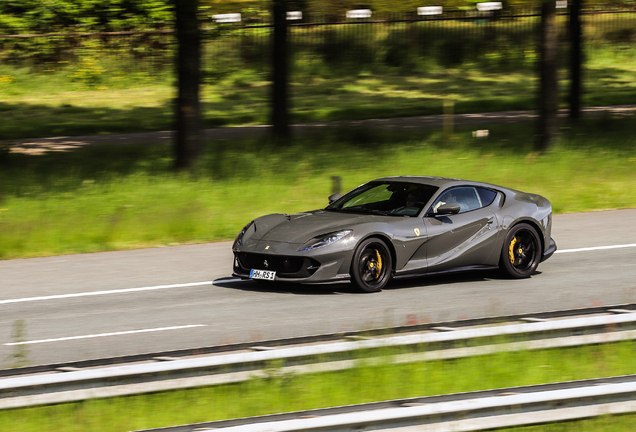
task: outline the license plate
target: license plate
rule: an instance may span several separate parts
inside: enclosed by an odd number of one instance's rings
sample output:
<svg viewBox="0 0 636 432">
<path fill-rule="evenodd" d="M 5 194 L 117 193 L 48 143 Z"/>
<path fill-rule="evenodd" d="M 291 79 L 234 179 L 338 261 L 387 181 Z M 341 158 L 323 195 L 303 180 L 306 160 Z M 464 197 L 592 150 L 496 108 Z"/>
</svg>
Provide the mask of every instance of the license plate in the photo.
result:
<svg viewBox="0 0 636 432">
<path fill-rule="evenodd" d="M 251 279 L 255 279 L 274 280 L 276 272 L 275 271 L 271 271 L 252 269 L 250 272 L 250 277 Z"/>
</svg>

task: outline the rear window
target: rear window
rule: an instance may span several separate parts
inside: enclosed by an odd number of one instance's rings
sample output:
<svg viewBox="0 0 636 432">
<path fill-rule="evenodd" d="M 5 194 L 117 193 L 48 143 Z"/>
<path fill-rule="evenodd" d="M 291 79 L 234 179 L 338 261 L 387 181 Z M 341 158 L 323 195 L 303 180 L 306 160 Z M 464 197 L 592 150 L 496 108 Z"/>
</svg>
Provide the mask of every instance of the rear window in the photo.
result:
<svg viewBox="0 0 636 432">
<path fill-rule="evenodd" d="M 477 191 L 479 195 L 482 207 L 485 207 L 491 204 L 494 200 L 497 195 L 495 191 L 488 189 L 477 187 Z"/>
</svg>

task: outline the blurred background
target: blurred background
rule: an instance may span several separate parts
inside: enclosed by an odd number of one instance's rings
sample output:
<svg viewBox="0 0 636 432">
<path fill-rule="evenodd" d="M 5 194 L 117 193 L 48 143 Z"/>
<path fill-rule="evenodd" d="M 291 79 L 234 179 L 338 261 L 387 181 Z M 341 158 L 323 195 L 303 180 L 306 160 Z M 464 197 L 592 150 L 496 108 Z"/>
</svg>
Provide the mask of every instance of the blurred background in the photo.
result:
<svg viewBox="0 0 636 432">
<path fill-rule="evenodd" d="M 52 2 L 4 0 L 0 6 L 0 258 L 31 256 L 231 239 L 252 217 L 271 212 L 291 212 L 323 207 L 333 188 L 332 176 L 341 177 L 341 193 L 380 175 L 440 175 L 489 181 L 549 196 L 557 213 L 636 206 L 632 185 L 635 161 L 632 102 L 636 101 L 636 13 L 632 0 L 585 3 L 549 2 L 552 13 L 553 90 L 543 91 L 542 3 L 531 1 L 478 2 L 464 1 L 284 1 L 286 41 L 275 46 L 274 1 L 187 1 L 174 3 L 194 6 L 190 21 L 199 32 L 201 64 L 194 79 L 179 78 L 175 6 L 166 0 L 89 1 L 57 0 Z M 182 130 L 174 111 L 180 100 L 178 84 L 197 81 L 197 128 L 270 125 L 277 100 L 285 101 L 282 125 L 323 122 L 303 133 L 296 127 L 290 140 L 271 139 L 266 128 L 232 129 L 233 136 L 212 132 L 189 150 L 186 171 L 173 170 L 185 143 L 152 132 Z M 567 117 L 555 122 L 549 147 L 539 146 L 534 112 L 544 112 L 549 98 L 554 120 L 559 107 Z M 580 109 L 611 105 L 614 110 L 598 109 L 582 122 L 572 116 L 572 94 L 577 94 Z M 464 123 L 461 114 L 501 113 L 500 118 L 478 125 Z M 285 46 L 284 79 L 275 70 L 277 50 Z M 125 146 L 89 146 L 98 134 L 100 144 L 131 143 Z M 274 82 L 283 82 L 286 94 L 272 91 Z M 439 116 L 430 125 L 416 116 Z M 580 17 L 580 39 L 571 23 Z M 369 119 L 383 119 L 384 123 L 355 123 Z M 130 138 L 130 133 L 151 133 Z"/>
</svg>

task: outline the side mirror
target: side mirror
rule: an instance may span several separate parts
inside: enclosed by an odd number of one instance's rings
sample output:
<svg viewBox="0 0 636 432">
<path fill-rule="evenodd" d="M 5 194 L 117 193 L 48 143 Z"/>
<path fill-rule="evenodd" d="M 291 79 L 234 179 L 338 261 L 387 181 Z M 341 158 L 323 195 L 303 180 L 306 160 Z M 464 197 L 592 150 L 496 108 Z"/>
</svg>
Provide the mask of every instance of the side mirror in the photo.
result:
<svg viewBox="0 0 636 432">
<path fill-rule="evenodd" d="M 446 203 L 448 204 L 444 204 L 437 208 L 437 211 L 432 216 L 451 215 L 458 214 L 460 210 L 461 209 L 459 205 L 454 203 Z"/>
<path fill-rule="evenodd" d="M 333 194 L 328 197 L 329 203 L 330 204 L 331 204 L 336 201 L 342 197 L 340 194 L 336 193 L 334 194 Z"/>
</svg>

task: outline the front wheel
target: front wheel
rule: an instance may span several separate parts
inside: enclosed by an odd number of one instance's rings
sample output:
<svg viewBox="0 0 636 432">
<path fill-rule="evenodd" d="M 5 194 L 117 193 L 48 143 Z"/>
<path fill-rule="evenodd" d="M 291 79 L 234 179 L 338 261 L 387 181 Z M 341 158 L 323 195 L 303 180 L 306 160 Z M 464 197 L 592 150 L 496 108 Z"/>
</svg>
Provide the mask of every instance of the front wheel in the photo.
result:
<svg viewBox="0 0 636 432">
<path fill-rule="evenodd" d="M 353 256 L 351 268 L 351 277 L 353 282 L 360 291 L 369 293 L 381 291 L 389 281 L 391 277 L 392 267 L 392 260 L 390 252 L 385 242 L 377 238 L 369 238 L 361 243 L 356 249 Z"/>
<path fill-rule="evenodd" d="M 541 260 L 541 244 L 536 230 L 531 226 L 524 223 L 513 226 L 506 236 L 501 253 L 500 261 L 500 265 L 503 271 L 509 276 L 516 279 L 527 278 L 535 272 Z"/>
</svg>

